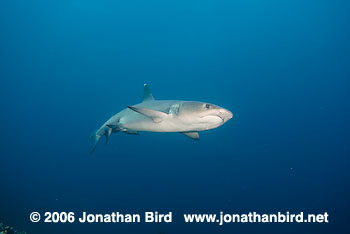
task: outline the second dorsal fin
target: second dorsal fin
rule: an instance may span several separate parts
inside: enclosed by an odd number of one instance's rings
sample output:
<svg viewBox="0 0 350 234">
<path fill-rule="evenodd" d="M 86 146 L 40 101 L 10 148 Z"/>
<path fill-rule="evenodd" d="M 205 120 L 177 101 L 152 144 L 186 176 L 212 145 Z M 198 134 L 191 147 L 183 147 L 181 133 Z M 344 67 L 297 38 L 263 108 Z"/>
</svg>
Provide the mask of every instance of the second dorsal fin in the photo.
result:
<svg viewBox="0 0 350 234">
<path fill-rule="evenodd" d="M 154 100 L 154 98 L 150 89 L 148 85 L 146 84 L 144 84 L 144 93 L 142 102 Z"/>
</svg>

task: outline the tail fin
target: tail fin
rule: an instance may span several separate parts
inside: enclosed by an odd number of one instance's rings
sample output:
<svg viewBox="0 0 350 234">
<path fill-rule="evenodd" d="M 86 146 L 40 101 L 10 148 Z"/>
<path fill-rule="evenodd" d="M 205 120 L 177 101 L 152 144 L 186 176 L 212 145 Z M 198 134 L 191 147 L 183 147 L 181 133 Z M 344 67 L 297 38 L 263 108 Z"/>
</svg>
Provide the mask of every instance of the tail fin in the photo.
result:
<svg viewBox="0 0 350 234">
<path fill-rule="evenodd" d="M 96 133 L 96 132 L 90 136 L 92 137 L 90 138 L 94 139 L 93 147 L 92 148 L 90 152 L 91 155 L 95 150 L 98 142 L 101 137 L 101 136 Z"/>
<path fill-rule="evenodd" d="M 109 127 L 105 132 L 105 134 L 104 134 L 106 138 L 105 144 L 107 144 L 110 136 L 111 134 L 113 129 Z"/>
<path fill-rule="evenodd" d="M 91 148 L 90 154 L 94 152 L 96 148 L 98 142 L 102 136 L 105 136 L 106 138 L 106 143 L 107 143 L 110 136 L 112 132 L 117 132 L 118 130 L 117 126 L 115 125 L 103 125 L 103 126 L 92 134 L 91 137 L 94 140 L 92 150 Z"/>
</svg>

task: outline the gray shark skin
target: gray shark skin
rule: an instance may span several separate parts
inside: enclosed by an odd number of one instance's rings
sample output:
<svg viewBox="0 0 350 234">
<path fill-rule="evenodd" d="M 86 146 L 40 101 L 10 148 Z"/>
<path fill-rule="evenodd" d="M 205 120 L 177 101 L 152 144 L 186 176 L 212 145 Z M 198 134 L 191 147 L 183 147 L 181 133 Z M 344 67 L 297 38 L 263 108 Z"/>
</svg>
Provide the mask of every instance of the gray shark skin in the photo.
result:
<svg viewBox="0 0 350 234">
<path fill-rule="evenodd" d="M 198 141 L 199 137 L 198 131 L 202 131 L 216 128 L 222 125 L 232 118 L 233 114 L 228 110 L 213 104 L 201 102 L 173 100 L 155 100 L 150 90 L 149 86 L 145 83 L 144 88 L 144 94 L 142 102 L 136 105 L 130 106 L 116 114 L 106 121 L 92 136 L 94 142 L 91 153 L 94 151 L 99 140 L 102 136 L 106 136 L 106 143 L 112 133 L 121 132 L 138 135 L 140 131 L 157 132 L 178 132 Z"/>
</svg>

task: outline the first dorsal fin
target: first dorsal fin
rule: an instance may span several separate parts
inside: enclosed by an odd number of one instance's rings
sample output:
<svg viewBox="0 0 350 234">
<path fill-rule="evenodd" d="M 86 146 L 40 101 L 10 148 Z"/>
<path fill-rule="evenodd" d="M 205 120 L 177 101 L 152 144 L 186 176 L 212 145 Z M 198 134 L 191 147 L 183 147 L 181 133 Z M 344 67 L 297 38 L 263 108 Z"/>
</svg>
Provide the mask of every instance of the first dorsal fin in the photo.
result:
<svg viewBox="0 0 350 234">
<path fill-rule="evenodd" d="M 142 102 L 154 100 L 154 98 L 150 89 L 148 85 L 146 84 L 144 84 L 144 94 Z"/>
</svg>

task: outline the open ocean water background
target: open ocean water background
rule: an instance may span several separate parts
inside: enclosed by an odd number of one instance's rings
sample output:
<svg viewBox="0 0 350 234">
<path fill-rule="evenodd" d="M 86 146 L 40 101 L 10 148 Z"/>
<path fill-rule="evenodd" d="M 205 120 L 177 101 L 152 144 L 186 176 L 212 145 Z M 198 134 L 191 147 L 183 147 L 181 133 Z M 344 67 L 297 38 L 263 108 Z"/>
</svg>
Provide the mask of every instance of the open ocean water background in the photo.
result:
<svg viewBox="0 0 350 234">
<path fill-rule="evenodd" d="M 349 233 L 349 108 L 350 47 L 349 24 L 349 1 L 334 0 L 292 1 L 264 1 L 250 0 L 228 1 L 134 1 L 89 1 L 85 0 L 55 1 L 16 1 L 0 1 L 0 57 L 1 139 L 0 221 L 32 234 L 85 233 L 327 233 Z M 102 140 L 93 155 L 88 154 L 90 147 L 90 134 L 112 115 L 129 105 L 141 102 L 144 82 L 149 84 L 156 99 L 173 99 L 207 101 L 224 107 L 234 112 L 234 118 L 223 126 L 200 134 L 201 141 L 193 141 L 177 133 L 142 133 L 139 137 L 120 133 L 112 135 L 109 144 L 105 145 Z M 101 213 L 116 211 L 127 213 L 156 212 L 174 212 L 173 224 L 57 224 L 31 223 L 28 218 L 31 211 L 65 211 Z M 330 224 L 224 224 L 185 224 L 182 217 L 183 213 L 220 213 L 229 213 L 273 213 L 282 212 L 329 213 Z"/>
</svg>

